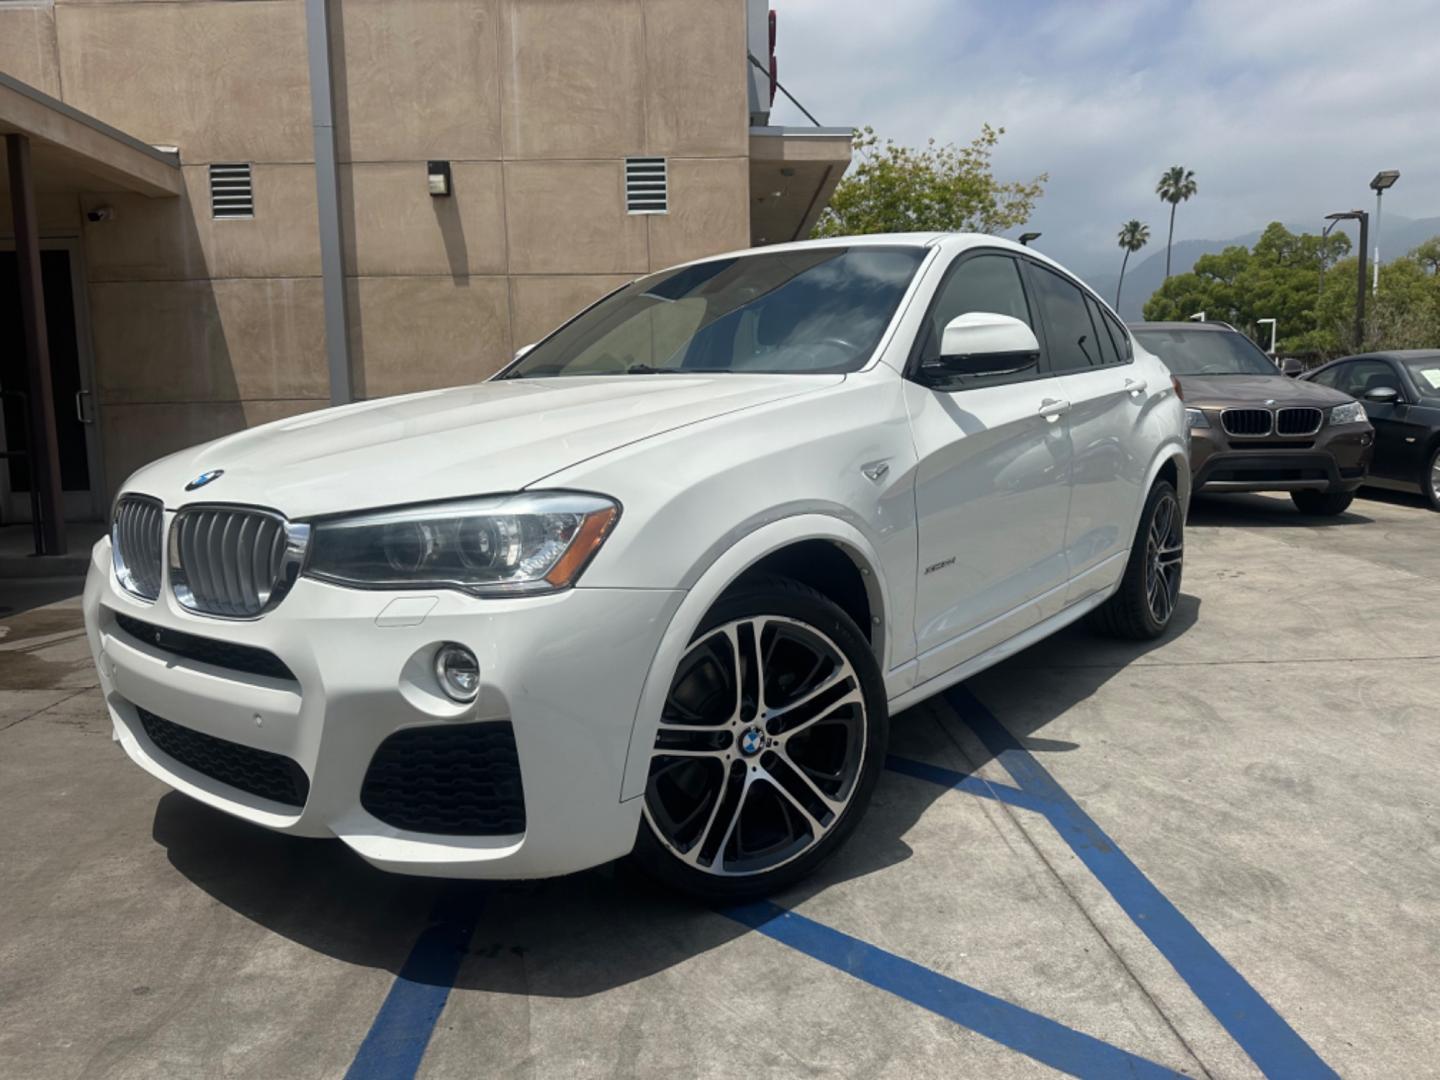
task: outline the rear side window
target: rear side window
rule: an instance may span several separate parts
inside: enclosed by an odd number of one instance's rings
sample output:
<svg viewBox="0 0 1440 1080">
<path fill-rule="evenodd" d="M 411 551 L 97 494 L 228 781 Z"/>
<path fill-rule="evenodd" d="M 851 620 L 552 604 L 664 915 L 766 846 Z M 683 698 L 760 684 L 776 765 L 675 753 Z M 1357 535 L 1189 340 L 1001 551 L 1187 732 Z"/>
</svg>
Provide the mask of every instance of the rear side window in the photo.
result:
<svg viewBox="0 0 1440 1080">
<path fill-rule="evenodd" d="M 1089 302 L 1082 290 L 1059 275 L 1043 267 L 1032 264 L 1037 303 L 1045 318 L 1051 372 L 1057 373 L 1098 368 L 1107 362 L 1089 311 Z M 1113 351 L 1113 342 L 1108 347 Z"/>
<path fill-rule="evenodd" d="M 1093 327 L 1102 363 L 1108 366 L 1118 365 L 1121 361 L 1119 351 L 1101 310 L 1092 297 L 1086 296 L 1085 299 Z"/>
<path fill-rule="evenodd" d="M 967 258 L 957 264 L 939 291 L 924 330 L 921 357 L 931 358 L 938 356 L 945 326 L 960 315 L 976 312 L 996 313 L 1017 318 L 1034 328 L 1034 323 L 1024 289 L 1018 265 L 1012 257 L 998 254 L 983 254 Z"/>
</svg>

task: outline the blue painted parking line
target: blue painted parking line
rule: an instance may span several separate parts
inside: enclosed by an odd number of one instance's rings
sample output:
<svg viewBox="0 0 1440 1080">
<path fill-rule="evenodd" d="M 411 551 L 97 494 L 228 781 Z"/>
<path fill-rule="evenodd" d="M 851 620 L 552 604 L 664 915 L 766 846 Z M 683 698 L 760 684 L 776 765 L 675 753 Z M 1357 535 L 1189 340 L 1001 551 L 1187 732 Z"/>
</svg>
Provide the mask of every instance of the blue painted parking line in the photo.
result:
<svg viewBox="0 0 1440 1080">
<path fill-rule="evenodd" d="M 976 776 L 951 770 L 913 759 L 891 754 L 887 756 L 885 765 L 886 769 L 969 794 L 992 799 L 1014 806 L 1044 813 L 1045 807 L 1042 800 L 1020 789 L 992 782 Z"/>
<path fill-rule="evenodd" d="M 1079 1077 L 1176 1078 L 1180 1074 L 1083 1033 L 766 901 L 726 908 L 723 913 L 758 932 L 830 966 L 1054 1068 Z"/>
<path fill-rule="evenodd" d="M 411 1080 L 416 1074 L 475 931 L 484 899 L 484 892 L 473 883 L 449 882 L 443 887 L 432 908 L 427 928 L 420 934 L 346 1073 L 346 1080 Z"/>
<path fill-rule="evenodd" d="M 1171 903 L 1002 724 L 962 685 L 945 692 L 949 703 L 1039 809 L 1087 867 L 1263 1073 L 1271 1077 L 1333 1077 L 1337 1075 Z"/>
</svg>

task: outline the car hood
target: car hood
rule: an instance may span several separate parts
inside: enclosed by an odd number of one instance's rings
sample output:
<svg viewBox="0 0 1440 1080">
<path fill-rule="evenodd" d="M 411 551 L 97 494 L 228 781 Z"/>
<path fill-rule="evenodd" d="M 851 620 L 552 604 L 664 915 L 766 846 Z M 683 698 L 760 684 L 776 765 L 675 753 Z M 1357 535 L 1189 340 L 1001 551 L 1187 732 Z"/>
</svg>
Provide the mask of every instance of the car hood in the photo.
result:
<svg viewBox="0 0 1440 1080">
<path fill-rule="evenodd" d="M 294 519 L 356 509 L 519 490 L 571 465 L 634 442 L 721 415 L 820 390 L 843 381 L 844 375 L 667 374 L 505 380 L 366 402 L 306 414 L 267 424 L 170 455 L 138 471 L 123 489 L 153 495 L 172 508 L 195 502 L 243 503 L 270 507 Z M 191 493 L 185 485 L 209 470 L 224 470 L 218 478 Z"/>
<path fill-rule="evenodd" d="M 1179 375 L 1185 404 L 1192 407 L 1213 406 L 1262 406 L 1272 402 L 1277 406 L 1308 406 L 1325 407 L 1351 401 L 1349 396 L 1335 389 L 1311 382 L 1301 381 L 1277 374 L 1273 375 Z"/>
</svg>

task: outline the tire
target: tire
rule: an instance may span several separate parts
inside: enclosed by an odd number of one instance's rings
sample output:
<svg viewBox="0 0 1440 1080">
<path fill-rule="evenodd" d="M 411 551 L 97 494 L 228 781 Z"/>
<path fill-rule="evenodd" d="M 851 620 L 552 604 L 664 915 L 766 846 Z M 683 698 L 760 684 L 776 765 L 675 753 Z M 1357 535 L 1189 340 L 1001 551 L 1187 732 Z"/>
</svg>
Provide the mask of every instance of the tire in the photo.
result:
<svg viewBox="0 0 1440 1080">
<path fill-rule="evenodd" d="M 1440 511 L 1440 441 L 1431 449 L 1419 479 L 1421 493 L 1430 509 L 1436 511 Z"/>
<path fill-rule="evenodd" d="M 1353 491 L 1348 492 L 1316 491 L 1302 490 L 1291 492 L 1292 501 L 1301 513 L 1314 516 L 1334 516 L 1344 512 L 1351 504 L 1355 496 Z"/>
<path fill-rule="evenodd" d="M 1113 637 L 1142 641 L 1158 639 L 1170 625 L 1178 599 L 1183 568 L 1183 515 L 1174 487 L 1167 480 L 1159 480 L 1152 488 L 1146 500 L 1127 565 L 1118 590 L 1092 615 L 1092 625 L 1101 632 Z"/>
<path fill-rule="evenodd" d="M 733 902 L 762 897 L 806 877 L 839 848 L 864 815 L 883 765 L 888 735 L 888 711 L 881 672 L 867 639 L 844 611 L 814 589 L 780 576 L 738 583 L 707 614 L 675 672 L 651 758 L 642 819 L 633 858 L 652 878 L 709 902 Z M 758 702 L 769 705 L 762 720 Z"/>
</svg>

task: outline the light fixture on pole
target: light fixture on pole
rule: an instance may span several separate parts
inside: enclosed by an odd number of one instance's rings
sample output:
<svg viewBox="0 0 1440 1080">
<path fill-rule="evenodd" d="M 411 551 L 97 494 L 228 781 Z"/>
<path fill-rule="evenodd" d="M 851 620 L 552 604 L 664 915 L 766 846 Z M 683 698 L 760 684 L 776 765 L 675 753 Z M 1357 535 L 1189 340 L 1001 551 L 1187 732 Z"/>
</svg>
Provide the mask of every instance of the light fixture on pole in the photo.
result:
<svg viewBox="0 0 1440 1080">
<path fill-rule="evenodd" d="M 1362 210 L 1353 210 L 1346 212 L 1338 212 L 1326 215 L 1326 219 L 1335 222 L 1346 220 L 1358 220 L 1359 236 L 1359 252 L 1355 328 L 1355 346 L 1357 350 L 1364 347 L 1364 328 L 1365 286 L 1367 282 L 1367 258 L 1369 213 Z"/>
<path fill-rule="evenodd" d="M 1271 329 L 1270 344 L 1268 352 L 1272 360 L 1276 359 L 1277 345 L 1277 320 L 1274 318 L 1260 318 L 1255 321 L 1257 325 L 1269 324 Z"/>
<path fill-rule="evenodd" d="M 1206 322 L 1206 311 L 1201 311 L 1188 316 L 1189 321 Z"/>
<path fill-rule="evenodd" d="M 1033 241 L 1041 237 L 1043 233 L 1037 232 L 1026 232 L 1019 235 L 1018 242 L 1023 246 L 1028 246 Z"/>
<path fill-rule="evenodd" d="M 1370 188 L 1376 192 L 1375 231 L 1375 247 L 1372 292 L 1378 294 L 1378 281 L 1380 265 L 1380 240 L 1381 202 L 1384 191 L 1393 186 L 1400 176 L 1399 170 L 1382 170 L 1370 181 Z"/>
</svg>

